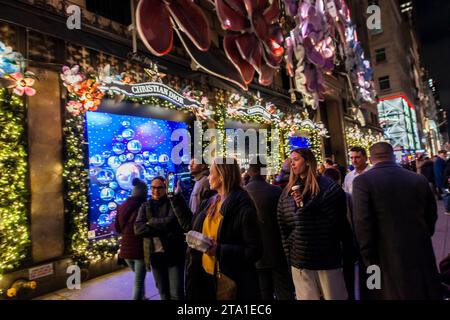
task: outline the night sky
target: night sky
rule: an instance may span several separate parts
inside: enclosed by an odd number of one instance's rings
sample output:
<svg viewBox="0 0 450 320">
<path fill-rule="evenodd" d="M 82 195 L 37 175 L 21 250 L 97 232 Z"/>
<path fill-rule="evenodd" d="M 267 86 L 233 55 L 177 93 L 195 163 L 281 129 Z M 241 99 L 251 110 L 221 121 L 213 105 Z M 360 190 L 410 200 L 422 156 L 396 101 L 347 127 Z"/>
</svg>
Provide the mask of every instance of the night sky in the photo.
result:
<svg viewBox="0 0 450 320">
<path fill-rule="evenodd" d="M 422 47 L 422 62 L 426 69 L 430 72 L 430 76 L 436 80 L 441 102 L 444 109 L 450 110 L 450 0 L 416 0 L 416 9 L 417 25 Z"/>
</svg>

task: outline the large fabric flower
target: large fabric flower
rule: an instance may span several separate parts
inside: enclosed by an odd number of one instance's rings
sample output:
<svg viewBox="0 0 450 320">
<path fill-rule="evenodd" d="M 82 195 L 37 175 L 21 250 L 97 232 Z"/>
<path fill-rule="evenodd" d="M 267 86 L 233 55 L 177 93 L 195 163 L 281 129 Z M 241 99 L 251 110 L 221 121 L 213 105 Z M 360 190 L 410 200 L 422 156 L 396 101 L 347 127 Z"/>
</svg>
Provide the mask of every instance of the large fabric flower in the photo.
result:
<svg viewBox="0 0 450 320">
<path fill-rule="evenodd" d="M 290 76 L 295 78 L 295 82 L 296 90 L 302 93 L 305 102 L 315 108 L 324 97 L 325 90 L 324 79 L 324 74 L 329 73 L 334 69 L 335 47 L 331 36 L 332 30 L 328 22 L 333 18 L 326 13 L 322 1 L 317 1 L 316 5 L 312 5 L 308 2 L 303 2 L 285 1 L 287 14 L 295 16 L 295 20 L 298 22 L 295 28 L 291 30 L 290 35 L 286 40 L 287 55 L 286 56 L 287 69 Z"/>
<path fill-rule="evenodd" d="M 207 51 L 210 45 L 211 40 L 209 30 L 208 22 L 201 8 L 191 0 L 140 0 L 137 9 L 136 18 L 137 16 L 137 29 L 143 42 L 151 53 L 158 56 L 164 55 L 170 52 L 173 47 L 173 26 L 171 20 L 186 34 L 199 50 L 203 51 Z"/>
<path fill-rule="evenodd" d="M 272 1 L 267 8 L 265 0 L 215 0 L 217 15 L 221 23 L 223 29 L 229 31 L 224 38 L 224 48 L 227 56 L 230 60 L 239 70 L 246 84 L 250 83 L 253 79 L 255 71 L 259 74 L 259 83 L 263 85 L 271 85 L 274 73 L 278 69 L 283 58 L 284 51 L 283 42 L 284 41 L 281 29 L 276 22 L 279 19 L 280 11 L 277 0 Z"/>
<path fill-rule="evenodd" d="M 24 74 L 20 73 L 15 73 L 8 75 L 8 77 L 12 83 L 7 87 L 11 88 L 15 88 L 13 92 L 17 95 L 22 96 L 24 94 L 28 96 L 33 96 L 36 94 L 36 90 L 31 87 L 34 85 L 35 81 L 35 74 L 31 72 L 28 72 Z"/>
<path fill-rule="evenodd" d="M 0 41 L 0 77 L 4 76 L 6 74 L 16 73 L 20 71 L 20 69 L 17 63 L 17 53 L 13 51 L 11 47 L 7 47 L 4 43 Z"/>
<path fill-rule="evenodd" d="M 89 79 L 82 82 L 79 89 L 75 93 L 79 96 L 78 101 L 82 103 L 83 106 L 86 111 L 93 111 L 97 110 L 98 106 L 99 106 L 104 95 L 104 93 L 98 89 L 100 84 L 91 79 Z"/>
<path fill-rule="evenodd" d="M 70 69 L 67 65 L 62 68 L 62 72 L 60 76 L 63 82 L 63 85 L 67 88 L 69 92 L 74 93 L 81 88 L 80 87 L 81 82 L 85 80 L 85 78 L 84 74 L 80 72 L 80 68 L 77 64 L 71 68 Z"/>
</svg>

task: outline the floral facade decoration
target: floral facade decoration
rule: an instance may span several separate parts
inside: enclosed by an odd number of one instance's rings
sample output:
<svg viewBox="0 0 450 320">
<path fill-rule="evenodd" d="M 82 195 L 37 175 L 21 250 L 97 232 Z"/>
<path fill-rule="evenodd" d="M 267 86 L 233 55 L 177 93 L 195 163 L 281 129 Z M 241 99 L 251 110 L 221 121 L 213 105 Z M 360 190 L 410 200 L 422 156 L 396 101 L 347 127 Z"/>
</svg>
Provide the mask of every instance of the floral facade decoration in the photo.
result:
<svg viewBox="0 0 450 320">
<path fill-rule="evenodd" d="M 287 50 L 286 59 L 288 74 L 295 79 L 295 89 L 303 95 L 305 103 L 313 107 L 314 109 L 318 107 L 319 101 L 323 101 L 325 91 L 324 74 L 331 73 L 334 69 L 334 60 L 336 50 L 332 36 L 332 29 L 329 23 L 329 13 L 325 10 L 323 1 L 319 0 L 314 5 L 307 1 L 302 1 L 286 0 L 286 14 L 294 18 L 296 25 L 290 32 L 286 40 L 286 46 Z"/>
<path fill-rule="evenodd" d="M 227 0 L 216 0 L 216 11 L 222 27 L 227 32 L 224 38 L 224 49 L 227 56 L 240 72 L 244 80 L 247 84 L 253 80 L 255 71 L 259 74 L 259 83 L 263 85 L 271 85 L 275 71 L 279 68 L 282 61 L 284 52 L 283 43 L 284 41 L 281 28 L 278 23 L 278 19 L 280 15 L 280 8 L 277 0 L 272 0 L 267 6 L 265 1 Z"/>
</svg>

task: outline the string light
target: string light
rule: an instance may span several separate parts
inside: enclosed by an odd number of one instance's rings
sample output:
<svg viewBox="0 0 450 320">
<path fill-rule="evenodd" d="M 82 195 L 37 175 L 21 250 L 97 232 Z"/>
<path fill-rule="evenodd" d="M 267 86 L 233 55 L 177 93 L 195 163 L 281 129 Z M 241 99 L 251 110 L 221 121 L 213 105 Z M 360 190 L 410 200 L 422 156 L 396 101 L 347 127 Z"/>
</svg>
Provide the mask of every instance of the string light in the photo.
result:
<svg viewBox="0 0 450 320">
<path fill-rule="evenodd" d="M 26 179 L 28 170 L 27 163 L 26 141 L 25 130 L 25 119 L 26 109 L 23 100 L 17 96 L 12 94 L 5 88 L 0 88 L 0 280 L 2 274 L 19 266 L 28 253 L 30 240 L 29 235 L 27 213 L 28 193 L 26 183 Z"/>
<path fill-rule="evenodd" d="M 384 138 L 381 133 L 375 134 L 369 129 L 367 132 L 363 132 L 359 127 L 355 126 L 350 126 L 345 128 L 345 137 L 347 145 L 349 149 L 356 146 L 363 147 L 366 151 L 369 156 L 369 148 L 374 144 L 381 141 L 384 141 Z"/>
</svg>

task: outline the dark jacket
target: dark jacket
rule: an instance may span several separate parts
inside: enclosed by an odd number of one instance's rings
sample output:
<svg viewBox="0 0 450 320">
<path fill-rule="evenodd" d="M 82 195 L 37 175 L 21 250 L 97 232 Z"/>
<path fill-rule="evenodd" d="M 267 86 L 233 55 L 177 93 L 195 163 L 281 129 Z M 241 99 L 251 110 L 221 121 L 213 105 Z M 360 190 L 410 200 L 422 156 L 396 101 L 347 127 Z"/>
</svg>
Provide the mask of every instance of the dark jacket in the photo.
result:
<svg viewBox="0 0 450 320">
<path fill-rule="evenodd" d="M 139 211 L 134 227 L 135 234 L 144 237 L 144 256 L 147 268 L 150 270 L 150 264 L 151 256 L 155 250 L 152 238 L 157 236 L 160 240 L 169 264 L 180 264 L 184 262 L 185 258 L 186 248 L 185 237 L 184 233 L 189 230 L 191 213 L 184 199 L 181 195 L 176 195 L 171 198 L 165 197 L 157 201 L 152 199 L 142 205 Z"/>
<path fill-rule="evenodd" d="M 287 191 L 281 195 L 278 206 L 278 217 L 284 250 L 289 264 L 297 269 L 320 270 L 330 270 L 342 267 L 342 251 L 341 247 L 344 241 L 352 241 L 350 225 L 347 219 L 346 196 L 342 188 L 330 179 L 322 176 L 317 176 L 320 192 L 316 197 L 305 196 L 303 200 L 304 206 L 298 209 L 293 198 Z"/>
<path fill-rule="evenodd" d="M 445 186 L 443 184 L 444 180 L 444 172 L 446 165 L 446 161 L 439 157 L 437 157 L 434 162 L 434 169 L 435 183 L 436 187 L 441 188 Z"/>
<path fill-rule="evenodd" d="M 121 236 L 121 240 L 119 254 L 119 258 L 126 259 L 144 259 L 143 246 L 143 241 L 141 237 L 135 235 L 134 230 L 134 224 L 137 217 L 140 206 L 145 202 L 145 198 L 135 197 L 129 197 L 123 204 L 118 207 L 115 223 L 115 229 Z"/>
<path fill-rule="evenodd" d="M 426 177 L 429 183 L 434 183 L 435 179 L 434 178 L 434 167 L 433 169 L 434 164 L 432 160 L 426 160 L 422 165 L 421 170 L 421 174 Z"/>
<path fill-rule="evenodd" d="M 237 300 L 246 300 L 257 299 L 259 296 L 259 290 L 258 281 L 255 264 L 261 257 L 262 252 L 260 235 L 257 223 L 257 215 L 255 206 L 252 200 L 246 191 L 242 190 L 233 190 L 223 202 L 221 208 L 221 213 L 223 216 L 219 229 L 217 241 L 218 245 L 216 253 L 216 257 L 219 263 L 220 271 L 236 282 L 237 286 Z M 205 281 L 205 272 L 202 266 L 202 253 L 193 249 L 188 250 L 186 291 L 188 299 L 195 300 L 215 300 L 215 289 L 210 287 L 211 282 Z M 199 232 L 202 232 L 204 221 L 210 204 L 214 197 L 202 203 L 201 208 L 194 218 L 192 229 Z"/>
<path fill-rule="evenodd" d="M 244 187 L 253 199 L 257 209 L 259 226 L 263 245 L 263 254 L 262 259 L 257 262 L 256 267 L 260 269 L 265 268 L 274 268 L 287 266 L 286 259 L 281 242 L 281 238 L 277 218 L 277 206 L 282 190 L 280 187 L 274 186 L 265 181 L 263 177 L 260 176 L 256 177 L 251 177 L 249 183 Z"/>
<path fill-rule="evenodd" d="M 450 177 L 450 159 L 448 160 L 447 160 L 444 171 L 443 170 L 442 182 L 442 186 L 445 188 L 449 188 L 449 184 L 448 180 Z"/>
<path fill-rule="evenodd" d="M 422 299 L 437 299 L 441 298 L 436 262 L 431 240 L 434 231 L 437 214 L 436 202 L 427 180 L 421 175 L 403 169 L 394 162 L 383 162 L 377 164 L 368 172 L 355 178 L 353 185 L 353 210 L 355 231 L 361 254 L 366 267 L 373 265 L 379 266 L 381 271 L 381 290 L 370 290 L 376 299 L 405 299 L 409 300 Z"/>
</svg>

